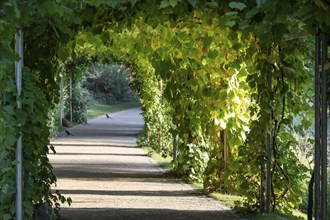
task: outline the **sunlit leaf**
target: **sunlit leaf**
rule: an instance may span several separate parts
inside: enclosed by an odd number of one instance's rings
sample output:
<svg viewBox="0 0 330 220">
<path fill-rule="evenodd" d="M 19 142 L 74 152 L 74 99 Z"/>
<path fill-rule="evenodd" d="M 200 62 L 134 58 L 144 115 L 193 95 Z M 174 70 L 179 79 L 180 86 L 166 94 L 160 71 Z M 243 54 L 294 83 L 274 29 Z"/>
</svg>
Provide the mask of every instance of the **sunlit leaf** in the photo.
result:
<svg viewBox="0 0 330 220">
<path fill-rule="evenodd" d="M 241 2 L 230 2 L 229 5 L 229 7 L 233 9 L 237 9 L 241 11 L 242 10 L 247 6 L 243 3 Z"/>
</svg>

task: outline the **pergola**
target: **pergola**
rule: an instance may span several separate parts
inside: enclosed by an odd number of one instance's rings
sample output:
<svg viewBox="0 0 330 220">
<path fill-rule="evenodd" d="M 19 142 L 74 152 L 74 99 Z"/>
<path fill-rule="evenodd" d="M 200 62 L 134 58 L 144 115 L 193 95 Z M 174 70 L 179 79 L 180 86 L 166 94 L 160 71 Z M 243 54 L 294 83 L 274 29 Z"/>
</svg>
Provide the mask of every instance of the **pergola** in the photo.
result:
<svg viewBox="0 0 330 220">
<path fill-rule="evenodd" d="M 314 203 L 314 214 L 316 220 L 327 218 L 327 143 L 328 135 L 327 131 L 328 109 L 328 94 L 329 90 L 328 83 L 329 66 L 328 61 L 328 49 L 330 45 L 330 40 L 326 33 L 318 32 L 315 37 L 315 151 L 314 158 L 315 156 L 314 169 L 314 196 L 313 201 L 308 201 Z M 16 158 L 17 162 L 16 175 L 16 189 L 17 193 L 16 202 L 16 210 L 17 208 L 16 217 L 18 219 L 22 219 L 22 184 L 22 137 L 21 135 L 17 141 L 16 150 Z M 21 59 L 16 62 L 15 71 L 16 69 L 17 101 L 17 108 L 20 109 L 21 105 L 19 99 L 22 89 L 23 46 L 23 34 L 21 30 L 19 30 L 16 36 L 16 52 Z M 266 197 L 267 201 L 266 206 L 266 210 L 269 210 L 270 202 L 270 188 L 271 190 L 270 182 L 267 181 L 267 190 Z"/>
<path fill-rule="evenodd" d="M 316 220 L 323 220 L 327 219 L 327 187 L 328 181 L 327 177 L 328 159 L 328 145 L 327 141 L 328 137 L 328 128 L 327 124 L 328 120 L 328 109 L 329 81 L 328 77 L 330 67 L 329 63 L 328 52 L 330 45 L 330 38 L 327 33 L 319 31 L 315 36 L 315 80 L 314 84 L 315 88 L 315 98 L 314 102 L 315 114 L 315 132 L 314 175 L 314 194 L 312 200 L 309 201 L 310 209 L 314 204 L 314 216 Z M 16 158 L 17 162 L 16 169 L 16 219 L 23 219 L 22 191 L 23 187 L 22 178 L 22 135 L 17 139 L 16 150 Z M 19 28 L 16 35 L 16 52 L 21 59 L 15 63 L 17 97 L 17 108 L 20 109 L 21 105 L 19 98 L 22 91 L 22 79 L 23 57 L 23 34 Z M 271 198 L 271 182 L 267 181 L 266 194 L 266 210 L 269 210 Z M 268 163 L 268 170 L 270 173 L 270 166 Z M 270 161 L 270 153 L 268 156 L 268 161 Z"/>
</svg>

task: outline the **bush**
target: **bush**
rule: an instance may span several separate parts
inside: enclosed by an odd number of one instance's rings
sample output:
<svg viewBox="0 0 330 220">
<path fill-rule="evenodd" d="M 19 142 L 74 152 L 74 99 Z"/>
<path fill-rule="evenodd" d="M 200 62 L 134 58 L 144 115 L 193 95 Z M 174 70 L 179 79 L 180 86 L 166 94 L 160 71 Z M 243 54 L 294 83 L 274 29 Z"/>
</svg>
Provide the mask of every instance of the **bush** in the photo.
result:
<svg viewBox="0 0 330 220">
<path fill-rule="evenodd" d="M 73 122 L 84 123 L 88 122 L 87 121 L 86 115 L 87 109 L 87 108 L 90 104 L 92 101 L 92 99 L 88 90 L 84 88 L 81 87 L 80 82 L 73 90 L 73 98 L 72 102 L 73 112 L 73 119 L 72 117 Z M 66 115 L 66 118 L 70 118 L 70 112 L 68 111 Z M 70 109 L 69 107 L 65 109 Z"/>
<path fill-rule="evenodd" d="M 98 66 L 94 65 L 94 66 L 90 68 L 89 72 L 89 76 L 88 76 L 84 85 L 90 92 L 93 96 L 94 99 L 100 103 L 105 104 L 115 104 L 125 102 L 137 101 L 137 95 L 133 92 L 129 86 L 130 74 L 130 69 L 123 66 L 113 65 L 108 65 Z M 90 75 L 94 72 L 94 76 Z"/>
</svg>

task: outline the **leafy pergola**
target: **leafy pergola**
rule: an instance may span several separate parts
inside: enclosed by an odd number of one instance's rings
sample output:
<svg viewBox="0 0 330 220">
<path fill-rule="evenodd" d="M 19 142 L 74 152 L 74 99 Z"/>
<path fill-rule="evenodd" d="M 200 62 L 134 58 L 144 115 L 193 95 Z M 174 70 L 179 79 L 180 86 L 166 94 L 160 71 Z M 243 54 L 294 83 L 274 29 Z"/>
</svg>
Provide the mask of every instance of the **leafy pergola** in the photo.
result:
<svg viewBox="0 0 330 220">
<path fill-rule="evenodd" d="M 310 185 L 315 188 L 315 219 L 326 219 L 326 201 L 327 135 L 326 131 L 328 79 L 329 65 L 328 54 L 330 27 L 329 0 L 310 0 L 275 1 L 267 0 L 225 2 L 221 1 L 165 0 L 160 1 L 114 0 L 103 1 L 99 0 L 43 0 L 7 0 L 0 3 L 0 201 L 0 215 L 2 219 L 31 218 L 35 206 L 45 201 L 53 205 L 56 211 L 66 199 L 57 191 L 54 195 L 49 188 L 57 181 L 47 157 L 49 131 L 47 127 L 47 113 L 54 103 L 58 103 L 60 82 L 64 68 L 69 61 L 78 67 L 85 62 L 107 62 L 114 59 L 125 64 L 133 69 L 132 87 L 138 91 L 144 108 L 144 115 L 148 137 L 157 136 L 159 131 L 168 131 L 169 137 L 178 140 L 178 154 L 175 162 L 176 172 L 196 180 L 203 180 L 204 188 L 209 191 L 219 190 L 225 192 L 238 193 L 245 196 L 244 206 L 261 212 L 275 210 L 290 211 L 301 202 L 301 194 L 308 185 L 304 182 L 310 172 L 294 153 L 297 141 L 293 135 L 294 131 L 306 134 L 313 123 L 313 108 L 315 108 L 315 166 Z M 20 66 L 19 61 L 24 61 L 22 77 L 22 93 L 16 88 L 15 71 L 19 72 Z M 22 137 L 22 162 L 16 153 Z M 313 74 L 315 78 L 315 93 L 313 86 Z M 20 44 L 22 55 L 18 55 Z M 15 34 L 17 47 L 15 53 Z"/>
</svg>

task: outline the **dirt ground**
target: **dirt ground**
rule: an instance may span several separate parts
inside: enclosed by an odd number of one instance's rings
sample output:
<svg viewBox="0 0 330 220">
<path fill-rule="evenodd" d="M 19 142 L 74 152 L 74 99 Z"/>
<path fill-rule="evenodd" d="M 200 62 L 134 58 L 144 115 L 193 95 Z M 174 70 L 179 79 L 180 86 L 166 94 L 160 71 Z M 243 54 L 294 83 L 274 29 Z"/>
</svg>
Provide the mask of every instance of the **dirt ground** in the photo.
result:
<svg viewBox="0 0 330 220">
<path fill-rule="evenodd" d="M 108 119 L 104 115 L 90 121 L 85 125 L 80 125 L 68 130 L 76 136 L 68 136 L 64 132 L 51 142 L 55 147 L 57 155 L 48 155 L 58 178 L 57 186 L 52 188 L 59 190 L 64 196 L 72 198 L 73 202 L 71 206 L 64 205 L 61 210 L 61 214 L 64 219 L 95 220 L 141 220 L 216 220 L 234 220 L 239 219 L 230 209 L 214 199 L 204 196 L 190 185 L 182 183 L 175 179 L 165 175 L 161 167 L 136 145 L 136 135 L 143 127 L 143 120 L 138 109 L 132 109 L 110 115 L 113 119 Z"/>
</svg>

